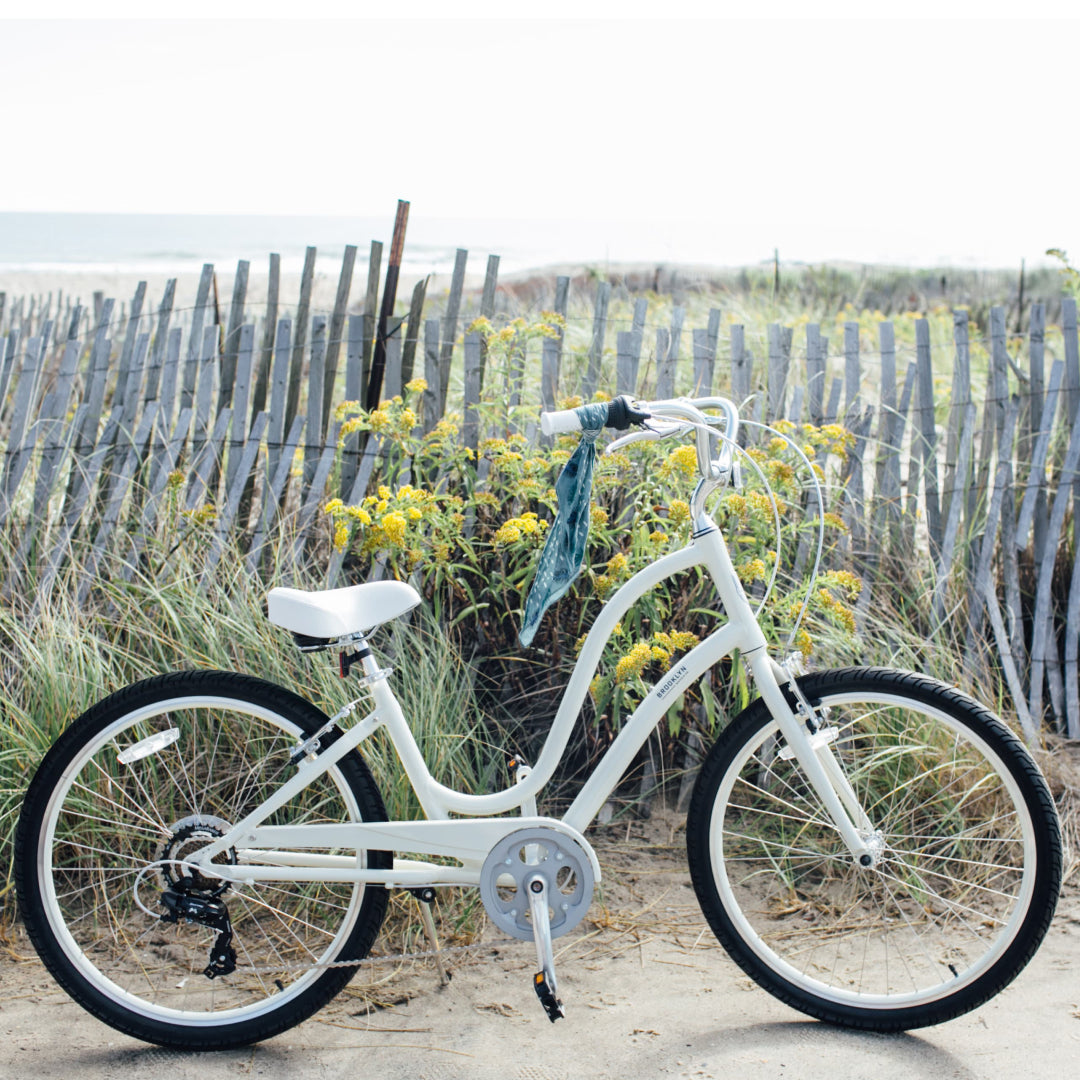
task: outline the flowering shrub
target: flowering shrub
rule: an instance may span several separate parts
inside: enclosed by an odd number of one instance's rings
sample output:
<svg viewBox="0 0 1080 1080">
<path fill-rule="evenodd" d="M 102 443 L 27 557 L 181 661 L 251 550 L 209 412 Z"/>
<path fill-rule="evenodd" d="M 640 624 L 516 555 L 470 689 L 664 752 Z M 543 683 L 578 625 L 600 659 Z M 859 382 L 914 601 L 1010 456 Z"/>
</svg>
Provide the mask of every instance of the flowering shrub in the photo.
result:
<svg viewBox="0 0 1080 1080">
<path fill-rule="evenodd" d="M 515 428 L 526 413 L 509 414 L 503 399 L 481 403 L 481 437 L 475 456 L 459 441 L 459 416 L 445 415 L 426 436 L 421 427 L 424 381 L 416 378 L 396 397 L 368 413 L 353 402 L 341 407 L 342 436 L 362 431 L 381 440 L 373 491 L 354 506 L 334 498 L 324 506 L 331 545 L 345 556 L 352 580 L 366 580 L 377 562 L 387 574 L 410 579 L 423 591 L 441 622 L 458 630 L 491 680 L 517 687 L 521 700 L 561 687 L 600 608 L 634 573 L 687 542 L 690 529 L 689 497 L 698 476 L 695 446 L 647 443 L 596 459 L 585 569 L 570 590 L 545 616 L 531 650 L 524 655 L 516 639 L 521 615 L 547 530 L 557 511 L 554 483 L 578 439 L 565 435 L 539 447 Z M 714 590 L 699 567 L 669 589 L 649 592 L 627 613 L 607 647 L 590 691 L 593 722 L 601 729 L 616 728 L 674 657 L 692 647 L 718 624 Z M 786 440 L 772 436 L 750 444 L 746 452 L 758 468 L 743 467 L 744 488 L 720 493 L 710 508 L 727 537 L 738 575 L 757 602 L 777 562 L 774 508 L 760 476 L 771 486 L 783 524 L 784 560 L 789 567 L 800 535 L 816 543 L 818 521 L 804 509 L 805 466 Z M 810 623 L 802 628 L 795 645 L 811 654 L 816 633 L 851 636 L 858 578 L 836 571 L 822 575 L 810 600 Z M 837 473 L 854 440 L 839 425 L 795 425 L 782 420 L 778 427 L 796 441 L 821 477 Z M 559 332 L 555 319 L 531 326 L 519 320 L 497 331 L 481 321 L 472 325 L 487 337 L 490 385 L 500 386 L 493 360 L 511 362 L 524 341 Z M 805 585 L 787 579 L 760 613 L 766 632 L 779 637 L 796 617 Z M 829 511 L 824 520 L 831 545 L 846 541 L 842 518 Z M 673 732 L 682 724 L 682 694 L 669 715 Z M 576 407 L 580 398 L 560 401 L 560 407 Z M 522 664 L 529 656 L 542 658 L 539 664 Z"/>
</svg>

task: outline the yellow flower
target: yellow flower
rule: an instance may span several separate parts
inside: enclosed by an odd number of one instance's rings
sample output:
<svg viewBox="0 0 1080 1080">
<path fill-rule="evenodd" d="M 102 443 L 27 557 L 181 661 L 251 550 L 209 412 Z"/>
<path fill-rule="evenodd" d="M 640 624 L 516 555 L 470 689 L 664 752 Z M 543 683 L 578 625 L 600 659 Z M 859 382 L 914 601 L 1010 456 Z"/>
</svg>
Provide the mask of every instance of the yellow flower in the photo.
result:
<svg viewBox="0 0 1080 1080">
<path fill-rule="evenodd" d="M 696 449 L 693 445 L 687 444 L 674 449 L 669 455 L 666 463 L 669 473 L 678 472 L 689 478 L 695 476 L 697 472 L 697 454 Z"/>
<path fill-rule="evenodd" d="M 326 503 L 323 509 L 328 514 L 333 514 L 342 509 L 344 506 L 343 500 L 339 498 L 333 498 Z"/>
<path fill-rule="evenodd" d="M 390 490 L 385 484 L 380 484 L 377 489 L 379 500 L 389 500 L 391 496 Z"/>
<path fill-rule="evenodd" d="M 600 526 L 607 524 L 609 520 L 609 516 L 606 510 L 593 502 L 590 507 L 590 524 Z"/>
<path fill-rule="evenodd" d="M 339 520 L 335 527 L 333 537 L 333 545 L 335 550 L 339 552 L 344 551 L 348 543 L 349 535 L 349 529 L 347 523 L 343 520 Z"/>
<path fill-rule="evenodd" d="M 690 515 L 690 509 L 688 504 L 684 501 L 680 499 L 673 499 L 669 505 L 668 516 L 673 525 L 679 526 L 689 521 Z"/>
<path fill-rule="evenodd" d="M 417 376 L 406 383 L 406 390 L 412 393 L 421 393 L 429 388 L 426 379 Z"/>
<path fill-rule="evenodd" d="M 351 518 L 358 521 L 365 526 L 371 525 L 372 519 L 369 513 L 364 508 L 357 506 L 351 506 L 346 508 L 346 514 Z"/>
<path fill-rule="evenodd" d="M 517 542 L 521 537 L 521 531 L 513 520 L 503 524 L 496 533 L 494 538 L 496 545 L 503 545 Z"/>
<path fill-rule="evenodd" d="M 800 628 L 796 636 L 795 643 L 802 654 L 805 658 L 809 658 L 813 650 L 813 642 L 811 636 L 804 628 Z"/>
<path fill-rule="evenodd" d="M 629 653 L 620 658 L 616 665 L 615 678 L 616 683 L 622 685 L 629 681 L 632 677 L 640 676 L 644 669 L 653 659 L 652 649 L 648 643 L 640 642 L 633 646 Z"/>
<path fill-rule="evenodd" d="M 754 558 L 737 567 L 736 571 L 741 581 L 747 584 L 751 583 L 757 580 L 764 580 L 766 573 L 766 566 L 764 561 L 759 558 Z"/>
<path fill-rule="evenodd" d="M 404 539 L 407 525 L 405 517 L 399 512 L 395 511 L 382 517 L 380 525 L 391 543 L 401 544 Z"/>
<path fill-rule="evenodd" d="M 658 546 L 662 545 L 668 542 L 669 538 L 668 534 L 662 531 L 656 530 L 651 533 L 649 537 L 650 542 Z"/>
<path fill-rule="evenodd" d="M 628 569 L 628 561 L 626 555 L 620 552 L 615 555 L 608 561 L 607 566 L 608 570 L 612 577 L 617 577 L 626 573 Z"/>
<path fill-rule="evenodd" d="M 417 507 L 409 507 L 405 513 L 410 521 L 418 521 L 423 517 L 422 513 Z"/>
</svg>

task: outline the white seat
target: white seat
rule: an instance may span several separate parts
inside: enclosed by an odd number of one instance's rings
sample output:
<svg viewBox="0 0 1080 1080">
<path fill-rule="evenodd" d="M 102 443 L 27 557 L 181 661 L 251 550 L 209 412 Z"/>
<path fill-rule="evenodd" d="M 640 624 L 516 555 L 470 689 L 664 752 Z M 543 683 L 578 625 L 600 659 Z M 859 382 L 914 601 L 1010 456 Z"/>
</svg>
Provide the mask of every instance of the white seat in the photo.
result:
<svg viewBox="0 0 1080 1080">
<path fill-rule="evenodd" d="M 270 590 L 268 594 L 268 616 L 271 622 L 295 633 L 318 639 L 336 638 L 357 632 L 364 632 L 400 616 L 420 603 L 421 597 L 413 587 L 404 582 L 389 580 L 329 590 L 310 591 L 281 587 Z"/>
</svg>

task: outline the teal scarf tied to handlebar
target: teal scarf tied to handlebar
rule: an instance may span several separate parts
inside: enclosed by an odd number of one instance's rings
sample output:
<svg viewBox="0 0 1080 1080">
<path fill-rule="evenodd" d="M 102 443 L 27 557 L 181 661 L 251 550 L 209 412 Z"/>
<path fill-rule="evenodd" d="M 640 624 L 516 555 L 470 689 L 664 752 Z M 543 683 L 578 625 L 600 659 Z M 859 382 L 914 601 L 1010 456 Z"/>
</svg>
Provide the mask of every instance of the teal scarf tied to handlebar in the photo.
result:
<svg viewBox="0 0 1080 1080">
<path fill-rule="evenodd" d="M 582 434 L 581 440 L 560 474 L 555 487 L 558 504 L 558 513 L 547 535 L 537 571 L 527 599 L 519 639 L 524 648 L 531 643 L 545 610 L 565 594 L 580 572 L 588 538 L 592 481 L 596 453 L 595 442 L 608 418 L 609 403 L 602 402 L 583 406 L 576 411 L 581 420 Z"/>
</svg>

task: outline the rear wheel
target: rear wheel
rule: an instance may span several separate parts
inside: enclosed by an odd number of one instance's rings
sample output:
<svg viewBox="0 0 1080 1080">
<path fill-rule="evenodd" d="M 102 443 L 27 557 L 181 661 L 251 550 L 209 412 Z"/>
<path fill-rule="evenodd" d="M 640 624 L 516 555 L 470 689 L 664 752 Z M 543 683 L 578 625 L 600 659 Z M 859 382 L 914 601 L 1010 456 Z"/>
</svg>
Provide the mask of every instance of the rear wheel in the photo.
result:
<svg viewBox="0 0 1080 1080">
<path fill-rule="evenodd" d="M 842 769 L 869 821 L 871 845 L 881 854 L 869 870 L 856 863 L 760 699 L 739 715 L 722 734 L 702 767 L 686 825 L 692 881 L 709 924 L 735 961 L 761 986 L 804 1013 L 838 1024 L 882 1031 L 902 1030 L 944 1021 L 980 1005 L 1005 987 L 1030 960 L 1052 919 L 1061 877 L 1061 834 L 1051 794 L 1029 753 L 1001 722 L 971 699 L 935 680 L 885 669 L 852 669 L 817 673 L 799 681 L 803 694 L 821 711 L 830 734 L 827 747 Z"/>
<path fill-rule="evenodd" d="M 312 967 L 334 961 L 363 959 L 373 943 L 387 906 L 386 889 L 353 883 L 271 881 L 224 886 L 214 877 L 182 884 L 181 860 L 228 830 L 293 775 L 290 751 L 326 723 L 326 715 L 305 700 L 271 683 L 232 673 L 193 671 L 156 677 L 123 689 L 95 705 L 71 725 L 45 757 L 27 793 L 16 837 L 16 870 L 21 912 L 36 950 L 59 983 L 84 1007 L 111 1026 L 145 1041 L 190 1048 L 225 1048 L 263 1039 L 299 1023 L 321 1007 L 349 981 L 356 968 Z M 352 752 L 265 820 L 266 824 L 386 820 L 382 800 L 362 759 Z M 219 931 L 196 922 L 162 923 L 162 895 L 179 887 L 224 904 L 231 922 L 236 971 L 210 979 L 204 973 Z M 342 851 L 368 868 L 389 867 L 390 853 Z M 243 861 L 235 849 L 221 857 L 223 861 Z"/>
</svg>

